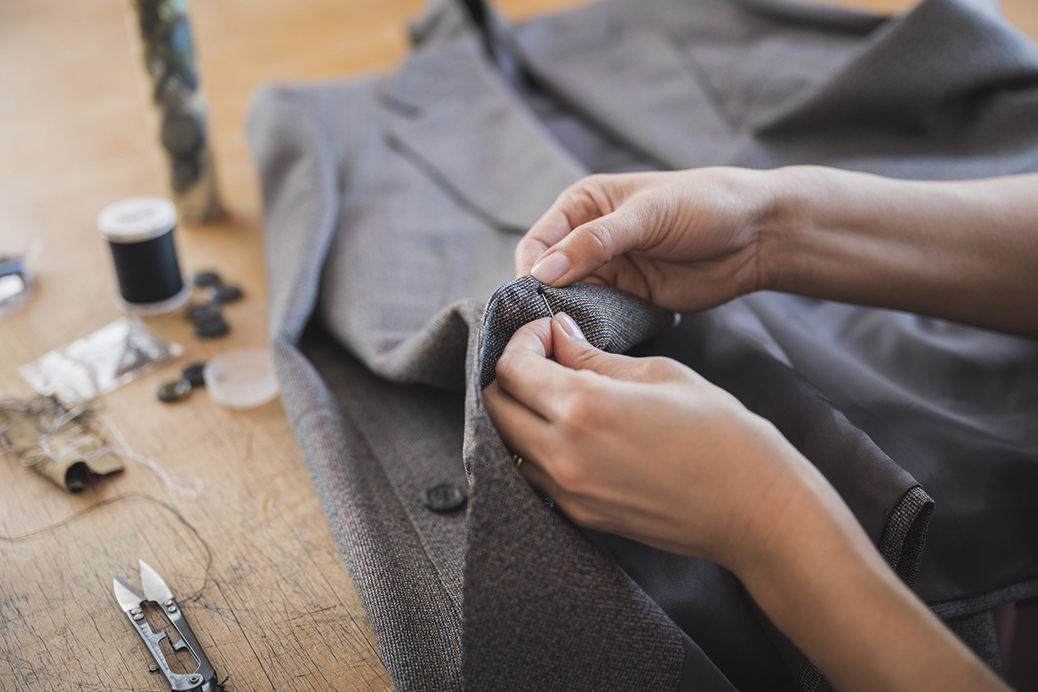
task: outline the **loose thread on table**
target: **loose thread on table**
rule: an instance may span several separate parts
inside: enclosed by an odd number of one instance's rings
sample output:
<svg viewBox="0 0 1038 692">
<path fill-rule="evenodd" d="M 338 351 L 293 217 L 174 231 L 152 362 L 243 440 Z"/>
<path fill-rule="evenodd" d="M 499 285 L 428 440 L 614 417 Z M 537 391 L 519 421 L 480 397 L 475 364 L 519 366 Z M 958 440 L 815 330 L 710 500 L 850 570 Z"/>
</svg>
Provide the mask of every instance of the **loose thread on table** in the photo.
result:
<svg viewBox="0 0 1038 692">
<path fill-rule="evenodd" d="M 165 485 L 183 498 L 189 500 L 196 500 L 204 486 L 201 480 L 172 474 L 159 464 L 148 457 L 133 452 L 128 443 L 114 423 L 108 422 L 107 424 L 110 430 L 122 446 L 122 450 L 106 445 L 102 449 L 146 465 L 162 480 Z"/>
<path fill-rule="evenodd" d="M 179 510 L 170 504 L 146 494 L 133 491 L 128 491 L 112 497 L 104 499 L 78 511 L 58 522 L 27 533 L 15 535 L 6 535 L 0 534 L 0 541 L 12 543 L 19 542 L 52 532 L 77 520 L 85 515 L 102 507 L 130 499 L 138 499 L 147 501 L 163 507 L 175 516 L 178 521 L 190 531 L 205 550 L 206 560 L 202 586 L 195 591 L 179 600 L 186 601 L 193 601 L 198 599 L 207 588 L 213 561 L 213 552 L 207 541 L 201 536 L 196 527 L 186 520 Z"/>
</svg>

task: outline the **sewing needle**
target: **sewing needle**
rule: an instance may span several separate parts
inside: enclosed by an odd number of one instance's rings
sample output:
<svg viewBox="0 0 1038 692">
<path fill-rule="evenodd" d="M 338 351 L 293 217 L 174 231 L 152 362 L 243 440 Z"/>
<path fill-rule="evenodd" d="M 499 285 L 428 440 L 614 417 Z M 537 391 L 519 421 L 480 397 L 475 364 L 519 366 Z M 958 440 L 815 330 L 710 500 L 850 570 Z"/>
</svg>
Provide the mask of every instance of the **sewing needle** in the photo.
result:
<svg viewBox="0 0 1038 692">
<path fill-rule="evenodd" d="M 548 310 L 549 314 L 553 319 L 554 313 L 551 308 L 547 300 L 544 287 L 540 285 L 537 289 L 538 294 L 540 295 L 545 305 Z"/>
</svg>

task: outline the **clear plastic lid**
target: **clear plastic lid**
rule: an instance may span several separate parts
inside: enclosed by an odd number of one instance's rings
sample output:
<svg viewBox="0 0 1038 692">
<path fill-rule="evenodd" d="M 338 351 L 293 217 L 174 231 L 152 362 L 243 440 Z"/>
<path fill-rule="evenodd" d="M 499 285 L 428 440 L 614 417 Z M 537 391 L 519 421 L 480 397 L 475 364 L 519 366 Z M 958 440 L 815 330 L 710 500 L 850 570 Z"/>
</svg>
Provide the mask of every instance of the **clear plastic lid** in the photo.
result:
<svg viewBox="0 0 1038 692">
<path fill-rule="evenodd" d="M 202 371 L 205 384 L 211 398 L 223 406 L 240 409 L 256 407 L 272 400 L 279 392 L 271 354 L 268 349 L 248 348 L 228 351 L 208 361 Z"/>
</svg>

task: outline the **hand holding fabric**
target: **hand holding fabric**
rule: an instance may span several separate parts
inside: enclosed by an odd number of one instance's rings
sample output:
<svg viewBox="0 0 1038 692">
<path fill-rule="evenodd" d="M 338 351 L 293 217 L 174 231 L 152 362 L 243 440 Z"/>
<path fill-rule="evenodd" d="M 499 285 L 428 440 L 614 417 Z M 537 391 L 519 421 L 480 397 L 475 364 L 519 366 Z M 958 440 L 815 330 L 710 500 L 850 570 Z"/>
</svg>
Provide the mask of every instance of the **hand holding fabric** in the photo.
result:
<svg viewBox="0 0 1038 692">
<path fill-rule="evenodd" d="M 570 519 L 582 526 L 615 533 L 667 550 L 711 559 L 733 571 L 768 616 L 820 669 L 838 690 L 1009 690 L 926 607 L 889 568 L 832 486 L 771 424 L 748 411 L 736 399 L 681 364 L 666 358 L 634 358 L 602 352 L 587 343 L 573 320 L 563 313 L 529 323 L 517 330 L 497 363 L 497 379 L 483 391 L 484 404 L 507 445 L 525 459 L 519 470 L 531 484 L 549 494 Z"/>
<path fill-rule="evenodd" d="M 568 188 L 521 240 L 516 251 L 516 272 L 557 287 L 584 279 L 624 289 L 668 309 L 681 312 L 708 309 L 749 292 L 766 289 L 857 304 L 908 311 L 1000 331 L 1038 338 L 1038 236 L 1036 232 L 1038 173 L 968 181 L 924 181 L 902 180 L 818 166 L 792 166 L 762 171 L 720 167 L 671 172 L 589 176 Z"/>
<path fill-rule="evenodd" d="M 554 320 L 540 319 L 518 329 L 497 364 L 497 380 L 484 391 L 484 403 L 507 444 L 526 460 L 520 470 L 533 485 L 548 493 L 577 524 L 622 535 L 672 552 L 706 557 L 736 570 L 745 556 L 758 556 L 788 506 L 813 492 L 833 491 L 819 472 L 766 420 L 748 411 L 738 400 L 677 361 L 662 357 L 636 358 L 606 353 L 589 345 L 572 319 L 561 312 Z"/>
<path fill-rule="evenodd" d="M 674 172 L 590 176 L 567 188 L 520 242 L 516 252 L 516 276 L 528 274 L 549 285 L 560 286 L 585 278 L 629 291 L 675 312 L 706 309 L 761 287 L 762 280 L 758 249 L 761 223 L 772 201 L 764 172 L 734 168 L 705 168 Z"/>
</svg>

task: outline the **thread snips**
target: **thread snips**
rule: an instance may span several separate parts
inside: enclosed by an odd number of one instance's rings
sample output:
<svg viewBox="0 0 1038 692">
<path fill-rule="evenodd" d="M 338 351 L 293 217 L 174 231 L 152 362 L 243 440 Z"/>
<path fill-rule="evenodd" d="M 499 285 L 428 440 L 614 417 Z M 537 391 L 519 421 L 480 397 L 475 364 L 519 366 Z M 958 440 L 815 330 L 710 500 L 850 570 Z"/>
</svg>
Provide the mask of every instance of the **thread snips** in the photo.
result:
<svg viewBox="0 0 1038 692">
<path fill-rule="evenodd" d="M 216 692 L 223 687 L 218 683 L 216 673 L 194 635 L 169 587 L 153 568 L 138 559 L 143 595 L 119 576 L 114 576 L 113 587 L 119 605 L 145 643 L 152 656 L 170 684 L 172 692 Z M 143 611 L 147 602 L 153 602 L 161 609 L 180 636 L 176 644 L 169 640 L 174 651 L 187 650 L 197 663 L 197 667 L 192 673 L 174 673 L 160 646 L 161 641 L 169 638 L 165 631 L 155 633 Z"/>
</svg>

